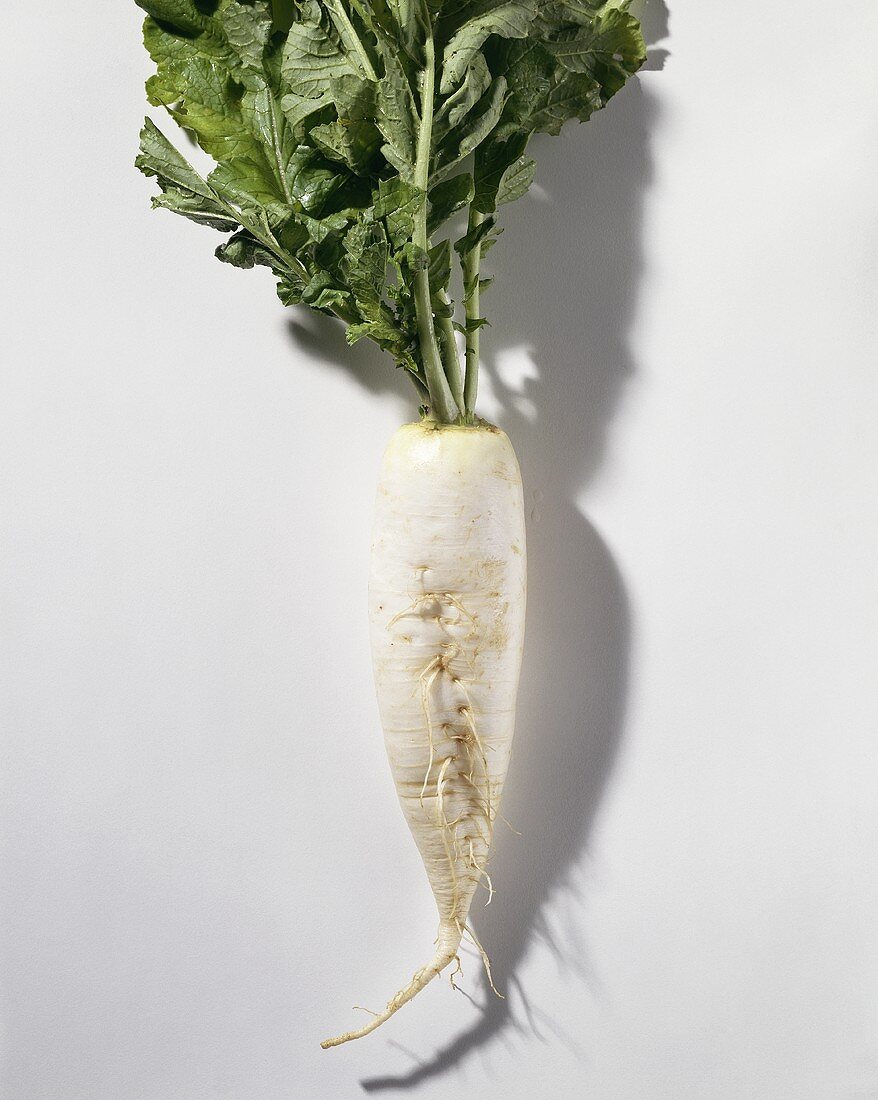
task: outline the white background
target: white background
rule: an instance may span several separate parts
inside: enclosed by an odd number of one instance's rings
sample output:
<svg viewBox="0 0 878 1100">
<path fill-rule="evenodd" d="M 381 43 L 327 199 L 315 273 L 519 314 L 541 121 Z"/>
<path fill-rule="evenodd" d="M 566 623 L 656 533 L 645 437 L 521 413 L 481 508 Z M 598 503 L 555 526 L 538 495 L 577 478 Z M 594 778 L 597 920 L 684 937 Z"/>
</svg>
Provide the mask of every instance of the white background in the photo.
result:
<svg viewBox="0 0 878 1100">
<path fill-rule="evenodd" d="M 805 0 L 651 3 L 652 65 L 589 125 L 536 143 L 539 188 L 505 215 L 506 235 L 494 250 L 483 411 L 506 427 L 519 450 L 530 508 L 530 619 L 517 745 L 503 809 L 523 836 L 501 829 L 493 867 L 497 898 L 475 921 L 507 1000 L 487 995 L 477 959 L 464 957 L 466 998 L 440 980 L 369 1040 L 325 1053 L 316 1044 L 358 1020 L 353 1003 L 380 1006 L 431 952 L 435 907 L 392 792 L 373 701 L 364 608 L 371 509 L 379 456 L 394 427 L 414 413 L 404 379 L 365 346 L 349 352 L 332 323 L 280 308 L 267 272 L 242 273 L 212 260 L 213 233 L 148 207 L 152 185 L 132 169 L 148 68 L 133 3 L 4 4 L 3 67 L 2 738 L 2 1090 L 8 1100 L 253 1100 L 382 1096 L 644 1100 L 849 1100 L 878 1097 L 878 711 L 877 682 L 878 364 L 875 177 L 878 166 L 878 12 L 872 0 L 852 0 L 837 10 Z"/>
</svg>

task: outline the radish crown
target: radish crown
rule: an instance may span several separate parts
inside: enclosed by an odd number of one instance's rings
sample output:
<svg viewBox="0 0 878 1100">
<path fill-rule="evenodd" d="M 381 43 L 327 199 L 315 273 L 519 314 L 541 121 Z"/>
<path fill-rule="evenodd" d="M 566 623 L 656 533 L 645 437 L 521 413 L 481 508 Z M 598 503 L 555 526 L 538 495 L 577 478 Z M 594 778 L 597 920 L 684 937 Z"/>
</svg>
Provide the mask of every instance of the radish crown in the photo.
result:
<svg viewBox="0 0 878 1100">
<path fill-rule="evenodd" d="M 264 264 L 275 273 L 280 300 L 338 316 L 346 325 L 350 344 L 368 336 L 410 374 L 430 415 L 442 423 L 474 422 L 481 325 L 481 259 L 497 235 L 497 208 L 527 192 L 535 169 L 526 147 L 534 132 L 557 133 L 567 119 L 586 120 L 615 94 L 644 61 L 646 52 L 638 22 L 628 12 L 630 0 L 476 0 L 135 0 L 145 10 L 144 41 L 157 69 L 146 84 L 150 104 L 164 107 L 217 163 L 204 179 L 150 120 L 145 121 L 137 166 L 161 186 L 153 203 L 229 235 L 215 253 L 224 262 L 246 268 Z M 463 274 L 460 318 L 448 293 L 455 256 Z M 448 219 L 466 209 L 466 231 L 452 242 Z M 465 363 L 461 365 L 455 333 L 464 333 Z"/>
</svg>

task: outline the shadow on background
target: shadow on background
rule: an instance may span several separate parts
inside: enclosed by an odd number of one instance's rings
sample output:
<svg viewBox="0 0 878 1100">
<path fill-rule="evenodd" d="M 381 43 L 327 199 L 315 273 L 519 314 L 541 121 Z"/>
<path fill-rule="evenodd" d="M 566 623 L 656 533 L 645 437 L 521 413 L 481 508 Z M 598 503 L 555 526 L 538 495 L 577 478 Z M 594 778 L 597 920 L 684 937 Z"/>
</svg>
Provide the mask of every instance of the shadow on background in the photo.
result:
<svg viewBox="0 0 878 1100">
<path fill-rule="evenodd" d="M 364 1091 L 404 1090 L 441 1075 L 506 1029 L 540 1035 L 542 1026 L 576 1051 L 579 1045 L 549 1014 L 530 1002 L 516 975 L 535 940 L 546 943 L 567 971 L 589 980 L 588 948 L 568 926 L 561 933 L 549 916 L 559 895 L 576 896 L 575 878 L 620 745 L 625 707 L 631 629 L 627 595 L 612 554 L 576 504 L 603 461 L 607 431 L 634 364 L 627 340 L 636 311 L 642 260 L 641 227 L 644 196 L 652 175 L 648 141 L 658 108 L 636 79 L 584 131 L 570 124 L 559 138 L 537 139 L 532 146 L 538 165 L 535 194 L 502 211 L 505 233 L 487 259 L 498 280 L 484 301 L 492 327 L 483 331 L 483 370 L 501 407 L 496 421 L 509 433 L 521 461 L 528 514 L 529 606 L 515 748 L 502 810 L 523 835 L 498 827 L 491 874 L 499 893 L 490 907 L 473 912 L 473 923 L 490 956 L 496 983 L 507 999 L 496 998 L 482 978 L 479 1019 L 445 1046 L 404 1074 L 361 1080 Z M 346 349 L 340 327 L 316 317 L 308 326 L 293 323 L 294 337 L 326 361 L 345 365 L 369 390 L 404 393 L 414 409 L 412 385 L 376 350 Z M 535 374 L 512 386 L 503 379 L 503 350 L 527 349 Z M 667 35 L 668 12 L 662 0 L 650 0 L 643 22 L 649 43 Z M 662 67 L 665 51 L 651 50 L 648 70 Z"/>
</svg>

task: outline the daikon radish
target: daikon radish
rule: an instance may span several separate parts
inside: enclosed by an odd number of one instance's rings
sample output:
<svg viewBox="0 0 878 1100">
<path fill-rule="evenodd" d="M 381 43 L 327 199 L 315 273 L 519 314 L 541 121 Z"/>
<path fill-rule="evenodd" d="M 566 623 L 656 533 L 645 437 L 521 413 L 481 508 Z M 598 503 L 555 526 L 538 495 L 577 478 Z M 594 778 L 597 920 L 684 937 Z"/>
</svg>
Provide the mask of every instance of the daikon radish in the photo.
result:
<svg viewBox="0 0 878 1100">
<path fill-rule="evenodd" d="M 513 739 L 515 705 L 524 635 L 526 585 L 523 498 L 518 464 L 506 434 L 494 427 L 454 427 L 425 422 L 400 428 L 386 452 L 378 490 L 369 597 L 374 675 L 388 758 L 402 809 L 424 862 L 439 911 L 437 946 L 433 957 L 366 1026 L 321 1044 L 333 1046 L 373 1031 L 455 959 L 478 885 L 493 890 L 486 866 Z"/>
<path fill-rule="evenodd" d="M 422 422 L 400 428 L 386 452 L 378 497 L 370 591 L 373 661 L 387 753 L 405 817 L 421 853 L 440 914 L 436 953 L 366 1026 L 323 1043 L 331 1047 L 374 1030 L 456 958 L 462 938 L 468 935 L 490 966 L 467 917 L 477 887 L 493 892 L 487 864 L 513 737 L 515 700 L 524 633 L 525 547 L 521 479 L 508 437 L 477 415 L 484 254 L 497 238 L 498 208 L 526 194 L 536 167 L 526 148 L 535 132 L 557 134 L 567 119 L 586 120 L 618 91 L 646 59 L 644 40 L 626 0 L 538 3 L 534 0 L 470 3 L 453 0 L 135 0 L 147 12 L 143 39 L 157 70 L 146 83 L 149 102 L 167 112 L 217 164 L 204 178 L 148 117 L 136 165 L 161 187 L 152 203 L 226 234 L 215 255 L 227 265 L 270 268 L 284 305 L 303 305 L 343 321 L 349 343 L 370 338 L 406 372 L 417 392 Z M 460 302 L 452 301 L 454 257 L 460 269 Z M 466 210 L 466 230 L 454 240 L 455 215 Z"/>
</svg>

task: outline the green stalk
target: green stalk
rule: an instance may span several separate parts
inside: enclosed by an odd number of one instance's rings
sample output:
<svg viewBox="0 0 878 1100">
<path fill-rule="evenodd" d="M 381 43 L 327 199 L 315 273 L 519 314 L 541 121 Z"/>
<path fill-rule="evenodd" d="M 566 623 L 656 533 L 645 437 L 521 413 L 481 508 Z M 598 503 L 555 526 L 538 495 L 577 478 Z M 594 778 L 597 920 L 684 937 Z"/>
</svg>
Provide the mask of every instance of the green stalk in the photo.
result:
<svg viewBox="0 0 878 1100">
<path fill-rule="evenodd" d="M 462 265 L 464 284 L 464 297 L 466 324 L 464 405 L 464 417 L 469 421 L 474 420 L 478 386 L 478 378 L 480 351 L 480 329 L 472 326 L 480 317 L 480 290 L 479 286 L 481 254 L 481 243 L 477 245 L 463 257 Z M 484 215 L 471 206 L 469 211 L 468 232 L 476 229 L 484 220 Z"/>
<path fill-rule="evenodd" d="M 419 399 L 425 398 L 429 399 L 429 392 L 425 380 L 420 372 L 414 372 L 405 367 L 405 372 L 411 379 L 415 386 Z"/>
<path fill-rule="evenodd" d="M 432 412 L 438 422 L 455 423 L 460 415 L 443 368 L 434 326 L 428 269 L 425 262 L 423 268 L 417 271 L 415 278 L 415 301 L 420 342 Z M 429 247 L 427 231 L 427 196 L 432 139 L 435 72 L 435 47 L 431 30 L 425 42 L 425 67 L 422 74 L 421 93 L 421 112 L 414 179 L 415 186 L 423 192 L 423 200 L 414 220 L 413 243 L 426 254 Z"/>
<path fill-rule="evenodd" d="M 435 318 L 437 329 L 441 356 L 443 361 L 445 374 L 451 391 L 459 410 L 464 410 L 463 381 L 451 310 L 451 304 L 446 291 L 442 289 L 437 296 L 439 309 Z"/>
</svg>

